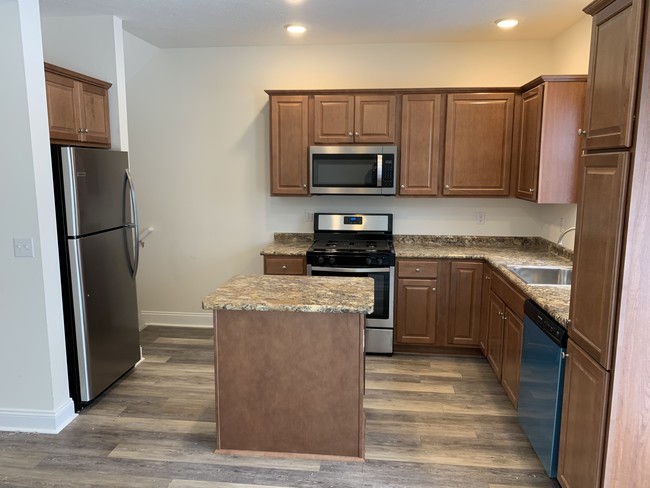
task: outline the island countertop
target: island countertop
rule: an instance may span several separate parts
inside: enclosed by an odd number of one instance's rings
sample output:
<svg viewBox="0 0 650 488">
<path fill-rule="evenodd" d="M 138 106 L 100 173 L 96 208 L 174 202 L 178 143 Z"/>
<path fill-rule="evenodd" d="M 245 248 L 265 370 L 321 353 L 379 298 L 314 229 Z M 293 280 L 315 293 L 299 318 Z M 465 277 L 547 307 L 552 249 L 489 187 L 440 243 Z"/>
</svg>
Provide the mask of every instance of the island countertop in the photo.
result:
<svg viewBox="0 0 650 488">
<path fill-rule="evenodd" d="M 271 311 L 338 313 L 372 313 L 374 305 L 374 283 L 372 278 L 256 275 L 236 275 L 203 299 L 203 309 L 214 310 Z"/>
</svg>

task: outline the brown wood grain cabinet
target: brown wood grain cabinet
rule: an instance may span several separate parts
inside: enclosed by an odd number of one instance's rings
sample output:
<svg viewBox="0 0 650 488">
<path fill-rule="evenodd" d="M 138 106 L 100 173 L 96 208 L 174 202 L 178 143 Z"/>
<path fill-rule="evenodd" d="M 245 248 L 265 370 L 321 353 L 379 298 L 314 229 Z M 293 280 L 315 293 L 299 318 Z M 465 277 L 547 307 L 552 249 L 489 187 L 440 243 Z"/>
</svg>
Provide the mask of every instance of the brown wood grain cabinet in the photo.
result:
<svg viewBox="0 0 650 488">
<path fill-rule="evenodd" d="M 45 62 L 45 80 L 50 138 L 51 143 L 92 147 L 109 148 L 111 144 L 108 98 L 108 90 L 112 84 L 85 75 L 50 64 Z"/>
<path fill-rule="evenodd" d="M 595 488 L 600 487 L 603 463 L 603 451 L 606 433 L 606 423 L 609 381 L 609 373 L 596 362 L 574 342 L 570 339 L 568 344 L 564 386 L 558 467 L 558 480 L 563 488 Z"/>
<path fill-rule="evenodd" d="M 582 142 L 579 132 L 583 124 L 586 83 L 586 76 L 543 76 L 524 86 L 521 98 L 521 112 L 518 135 L 517 178 L 516 197 L 540 203 L 576 203 L 581 146 Z"/>
<path fill-rule="evenodd" d="M 502 299 L 492 290 L 490 296 L 488 319 L 487 346 L 486 358 L 500 381 L 502 375 L 502 361 L 504 320 L 506 308 Z"/>
<path fill-rule="evenodd" d="M 481 318 L 481 306 L 483 279 L 483 263 L 476 261 L 451 261 L 448 325 L 447 330 L 447 345 L 478 346 Z"/>
<path fill-rule="evenodd" d="M 510 191 L 511 148 L 512 142 L 515 94 L 511 93 L 450 93 L 447 98 L 443 191 L 443 195 L 474 196 L 508 196 Z"/>
<path fill-rule="evenodd" d="M 438 262 L 434 261 L 412 260 L 398 260 L 397 267 L 396 310 L 395 331 L 395 344 L 436 345 L 436 331 L 438 307 Z"/>
<path fill-rule="evenodd" d="M 633 128 L 640 59 L 644 0 L 617 0 L 613 1 L 595 1 L 584 10 L 593 16 L 588 88 L 586 110 L 586 132 L 585 146 L 587 150 L 630 147 L 633 139 Z"/>
<path fill-rule="evenodd" d="M 610 370 L 612 363 L 612 349 L 616 326 L 618 291 L 628 181 L 629 155 L 626 151 L 610 153 L 588 154 L 584 156 L 581 195 L 578 209 L 573 278 L 571 288 L 569 335 L 575 341 L 605 368 Z"/>
<path fill-rule="evenodd" d="M 372 144 L 394 144 L 397 139 L 396 129 L 397 95 L 380 94 L 356 95 L 338 94 L 334 95 L 314 95 L 314 144 L 344 144 L 349 143 Z"/>
<path fill-rule="evenodd" d="M 402 96 L 402 114 L 400 156 L 400 185 L 399 194 L 403 196 L 438 196 L 441 177 L 442 140 L 443 116 L 443 95 L 432 93 L 430 94 L 411 94 Z"/>
<path fill-rule="evenodd" d="M 488 326 L 490 313 L 491 273 L 491 266 L 484 262 L 483 273 L 482 295 L 481 302 L 481 320 L 479 334 L 479 345 L 483 355 L 487 355 L 488 331 Z"/>
<path fill-rule="evenodd" d="M 270 135 L 271 157 L 271 195 L 285 195 L 304 196 L 309 194 L 308 182 L 309 122 L 309 110 L 308 97 L 303 95 L 289 96 L 278 95 L 270 97 L 270 110 L 271 122 Z"/>
<path fill-rule="evenodd" d="M 306 275 L 306 260 L 304 256 L 296 256 L 266 255 L 264 258 L 264 274 L 273 275 Z"/>
<path fill-rule="evenodd" d="M 518 402 L 521 361 L 523 338 L 523 323 L 522 319 L 516 316 L 507 306 L 503 328 L 503 335 L 501 379 L 503 387 L 514 406 L 517 407 Z"/>
</svg>

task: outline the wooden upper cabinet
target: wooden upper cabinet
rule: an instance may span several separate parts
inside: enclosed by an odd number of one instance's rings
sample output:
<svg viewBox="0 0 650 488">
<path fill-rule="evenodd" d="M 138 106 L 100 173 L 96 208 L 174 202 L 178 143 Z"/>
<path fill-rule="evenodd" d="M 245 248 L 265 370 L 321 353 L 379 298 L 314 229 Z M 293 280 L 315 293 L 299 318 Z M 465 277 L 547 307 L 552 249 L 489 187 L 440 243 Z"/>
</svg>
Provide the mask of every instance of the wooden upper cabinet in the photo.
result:
<svg viewBox="0 0 650 488">
<path fill-rule="evenodd" d="M 512 143 L 514 108 L 514 93 L 464 93 L 448 95 L 447 106 L 444 165 L 444 195 L 481 196 L 508 196 L 510 188 L 511 147 Z"/>
<path fill-rule="evenodd" d="M 309 119 L 308 96 L 271 96 L 270 102 L 271 122 L 271 195 L 309 195 L 308 185 Z"/>
<path fill-rule="evenodd" d="M 52 143 L 65 144 L 94 147 L 110 147 L 110 127 L 108 97 L 108 90 L 111 84 L 91 77 L 49 64 L 45 62 L 45 76 L 50 139 Z"/>
<path fill-rule="evenodd" d="M 616 322 L 619 277 L 626 207 L 629 165 L 629 153 L 621 152 L 585 155 L 582 179 L 581 198 L 578 205 L 576 239 L 570 305 L 570 321 L 568 329 L 570 337 L 605 368 L 610 370 L 612 359 L 612 351 Z"/>
<path fill-rule="evenodd" d="M 592 35 L 586 110 L 586 133 L 585 148 L 589 150 L 594 149 L 631 147 L 633 134 L 633 124 L 641 48 L 642 28 L 643 16 L 641 12 L 644 4 L 643 0 L 619 0 L 609 1 L 597 0 L 583 10 L 593 16 Z"/>
<path fill-rule="evenodd" d="M 394 144 L 396 140 L 396 95 L 314 95 L 314 144 L 343 144 L 350 143 L 373 144 Z"/>
<path fill-rule="evenodd" d="M 399 194 L 403 196 L 431 196 L 438 195 L 440 178 L 442 146 L 441 141 L 441 131 L 444 126 L 442 106 L 443 95 L 439 94 L 412 94 L 402 96 L 402 115 L 401 134 L 400 185 Z"/>
<path fill-rule="evenodd" d="M 597 363 L 570 339 L 568 343 L 566 369 L 565 369 L 557 479 L 563 488 L 601 487 L 601 477 L 603 466 L 603 456 L 606 431 L 610 374 Z"/>
<path fill-rule="evenodd" d="M 481 318 L 481 307 L 483 276 L 483 263 L 474 261 L 453 261 L 451 265 L 449 311 L 449 317 L 447 331 L 447 345 L 478 346 Z"/>
<path fill-rule="evenodd" d="M 519 127 L 518 144 L 517 184 L 516 197 L 540 203 L 576 203 L 581 147 L 582 142 L 579 132 L 583 124 L 586 84 L 586 77 L 540 77 L 524 87 L 524 92 L 521 98 L 521 114 Z"/>
</svg>

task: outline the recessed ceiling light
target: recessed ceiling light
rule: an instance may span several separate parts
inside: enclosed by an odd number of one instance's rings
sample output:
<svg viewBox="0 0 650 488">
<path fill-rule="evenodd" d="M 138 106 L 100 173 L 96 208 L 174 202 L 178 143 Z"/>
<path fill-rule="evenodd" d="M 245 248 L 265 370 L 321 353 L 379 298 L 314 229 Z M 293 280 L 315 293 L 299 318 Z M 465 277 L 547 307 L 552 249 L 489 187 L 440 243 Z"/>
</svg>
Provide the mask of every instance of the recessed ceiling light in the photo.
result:
<svg viewBox="0 0 650 488">
<path fill-rule="evenodd" d="M 501 28 L 504 29 L 509 29 L 515 27 L 520 22 L 516 19 L 512 19 L 510 18 L 508 19 L 500 19 L 495 21 L 496 25 Z"/>
<path fill-rule="evenodd" d="M 306 27 L 301 25 L 295 24 L 288 24 L 283 27 L 290 33 L 293 34 L 301 34 L 305 32 L 306 31 Z"/>
</svg>

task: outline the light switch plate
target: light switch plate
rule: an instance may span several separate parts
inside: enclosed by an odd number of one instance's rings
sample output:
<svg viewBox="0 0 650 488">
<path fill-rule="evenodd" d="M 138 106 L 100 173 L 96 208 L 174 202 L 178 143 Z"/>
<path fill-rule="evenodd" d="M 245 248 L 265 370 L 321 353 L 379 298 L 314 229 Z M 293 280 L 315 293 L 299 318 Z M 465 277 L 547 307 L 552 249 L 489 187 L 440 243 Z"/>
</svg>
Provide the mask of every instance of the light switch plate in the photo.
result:
<svg viewBox="0 0 650 488">
<path fill-rule="evenodd" d="M 14 248 L 14 257 L 27 257 L 34 258 L 34 253 L 33 238 L 13 238 Z"/>
</svg>

